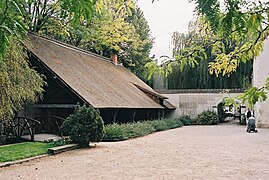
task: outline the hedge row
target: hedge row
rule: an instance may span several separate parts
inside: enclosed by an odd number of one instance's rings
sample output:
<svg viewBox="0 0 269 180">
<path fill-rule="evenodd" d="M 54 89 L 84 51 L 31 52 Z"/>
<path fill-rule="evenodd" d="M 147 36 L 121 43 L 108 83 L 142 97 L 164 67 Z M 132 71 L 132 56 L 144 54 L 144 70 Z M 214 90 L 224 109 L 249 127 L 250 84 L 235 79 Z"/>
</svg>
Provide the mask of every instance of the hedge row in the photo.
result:
<svg viewBox="0 0 269 180">
<path fill-rule="evenodd" d="M 191 124 L 191 120 L 188 116 L 184 116 L 179 118 L 173 119 L 167 119 L 151 120 L 139 122 L 120 124 L 116 123 L 107 125 L 105 127 L 105 135 L 103 139 L 103 141 L 120 141 L 143 136 L 153 133 L 153 132 L 162 131 L 166 130 L 180 127 L 184 125 L 189 125 Z"/>
</svg>

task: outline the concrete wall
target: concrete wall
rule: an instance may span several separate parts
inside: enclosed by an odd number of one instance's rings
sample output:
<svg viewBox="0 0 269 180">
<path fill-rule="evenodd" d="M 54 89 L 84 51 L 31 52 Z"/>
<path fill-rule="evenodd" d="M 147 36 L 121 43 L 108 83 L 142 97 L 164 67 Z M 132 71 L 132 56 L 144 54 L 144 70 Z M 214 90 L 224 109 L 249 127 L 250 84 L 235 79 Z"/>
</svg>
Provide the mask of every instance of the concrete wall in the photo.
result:
<svg viewBox="0 0 269 180">
<path fill-rule="evenodd" d="M 205 110 L 212 110 L 216 111 L 217 110 L 216 106 L 220 103 L 221 103 L 223 98 L 228 96 L 226 95 L 228 94 L 214 93 L 179 93 L 167 94 L 168 93 L 164 94 L 163 95 L 169 98 L 168 102 L 170 102 L 177 107 L 177 109 L 168 115 L 171 117 L 176 117 L 184 115 L 189 115 L 193 118 L 194 118 L 200 113 Z M 230 97 L 235 97 L 241 94 L 242 93 L 229 93 Z"/>
<path fill-rule="evenodd" d="M 257 59 L 256 58 L 254 62 L 253 79 L 253 85 L 259 87 L 263 86 L 266 79 L 269 75 L 269 42 L 268 38 L 265 42 L 264 46 L 264 50 Z M 258 127 L 269 128 L 269 98 L 264 102 L 255 104 L 254 111 L 257 122 L 257 125 Z"/>
</svg>

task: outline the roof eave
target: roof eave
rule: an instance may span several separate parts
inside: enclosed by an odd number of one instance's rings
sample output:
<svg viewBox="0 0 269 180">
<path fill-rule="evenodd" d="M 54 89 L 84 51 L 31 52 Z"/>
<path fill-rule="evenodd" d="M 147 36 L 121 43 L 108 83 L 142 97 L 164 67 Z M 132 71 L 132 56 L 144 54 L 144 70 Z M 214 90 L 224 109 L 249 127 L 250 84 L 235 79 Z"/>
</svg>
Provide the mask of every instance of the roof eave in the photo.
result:
<svg viewBox="0 0 269 180">
<path fill-rule="evenodd" d="M 153 91 L 151 91 L 140 86 L 134 83 L 133 83 L 136 87 L 142 91 L 150 94 L 159 98 L 164 99 L 169 99 L 169 98 L 158 93 Z"/>
</svg>

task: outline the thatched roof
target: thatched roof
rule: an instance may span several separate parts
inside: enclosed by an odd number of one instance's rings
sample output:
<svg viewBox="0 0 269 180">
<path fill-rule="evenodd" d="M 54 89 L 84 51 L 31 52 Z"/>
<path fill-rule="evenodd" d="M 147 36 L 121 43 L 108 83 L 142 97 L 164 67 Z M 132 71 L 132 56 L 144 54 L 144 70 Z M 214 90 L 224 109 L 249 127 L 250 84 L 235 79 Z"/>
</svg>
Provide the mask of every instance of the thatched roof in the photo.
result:
<svg viewBox="0 0 269 180">
<path fill-rule="evenodd" d="M 157 93 L 140 79 L 124 67 L 113 63 L 108 59 L 92 53 L 87 52 L 77 48 L 67 45 L 58 42 L 34 35 L 28 35 L 31 44 L 29 48 L 31 52 L 44 67 L 55 74 L 59 80 L 61 80 L 66 86 L 68 88 L 74 92 L 85 102 L 97 108 L 147 108 L 160 109 L 164 107 L 157 103 L 156 99 L 165 99 L 167 98 Z M 155 97 L 151 98 L 147 94 Z"/>
</svg>

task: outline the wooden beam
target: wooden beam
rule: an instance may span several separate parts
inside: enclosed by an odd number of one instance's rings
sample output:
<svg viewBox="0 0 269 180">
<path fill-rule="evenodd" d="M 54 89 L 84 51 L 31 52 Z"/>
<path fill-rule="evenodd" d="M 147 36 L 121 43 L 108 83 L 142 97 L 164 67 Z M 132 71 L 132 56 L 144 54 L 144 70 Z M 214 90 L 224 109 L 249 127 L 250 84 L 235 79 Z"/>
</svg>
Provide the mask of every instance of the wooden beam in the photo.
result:
<svg viewBox="0 0 269 180">
<path fill-rule="evenodd" d="M 113 119 L 113 123 L 116 123 L 116 121 L 119 110 L 118 108 L 117 110 L 112 112 Z"/>
<path fill-rule="evenodd" d="M 131 110 L 132 121 L 134 122 L 135 121 L 136 111 L 137 110 Z"/>
<path fill-rule="evenodd" d="M 41 108 L 75 108 L 76 106 L 76 104 L 34 104 L 28 107 Z"/>
</svg>

